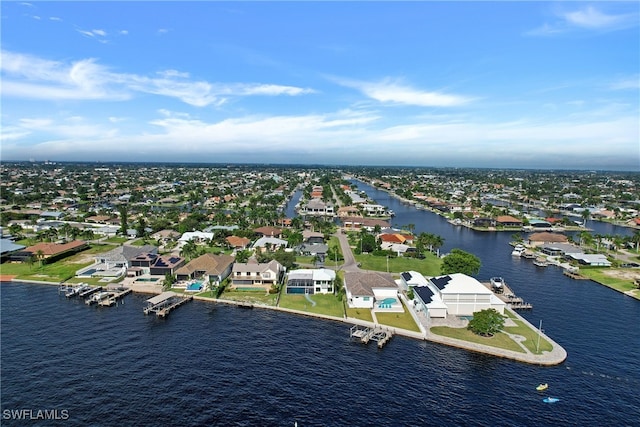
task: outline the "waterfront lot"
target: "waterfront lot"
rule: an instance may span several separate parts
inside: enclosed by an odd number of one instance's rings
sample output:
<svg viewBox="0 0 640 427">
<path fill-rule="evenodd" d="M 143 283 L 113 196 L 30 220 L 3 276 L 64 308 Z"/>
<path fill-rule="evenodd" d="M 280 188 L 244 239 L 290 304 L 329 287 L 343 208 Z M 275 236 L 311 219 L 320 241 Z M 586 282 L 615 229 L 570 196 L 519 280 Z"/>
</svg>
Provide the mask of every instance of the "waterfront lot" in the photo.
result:
<svg viewBox="0 0 640 427">
<path fill-rule="evenodd" d="M 441 267 L 442 261 L 435 255 L 431 253 L 427 253 L 425 259 L 420 259 L 408 257 L 388 258 L 388 271 L 392 273 L 400 273 L 406 271 L 416 271 L 426 276 L 436 276 L 441 274 Z M 366 270 L 383 271 L 387 271 L 387 257 L 383 256 L 376 256 L 368 254 L 355 255 L 356 261 L 360 264 L 360 268 Z"/>
<path fill-rule="evenodd" d="M 40 265 L 39 260 L 32 263 L 4 263 L 0 266 L 2 275 L 16 276 L 17 279 L 51 282 L 62 282 L 74 277 L 76 271 L 95 263 L 92 255 L 108 251 L 114 247 L 111 245 L 94 245 L 92 244 L 90 248 L 67 258 L 57 261 L 53 263 Z M 90 280 L 81 280 L 81 281 L 90 282 Z"/>
<path fill-rule="evenodd" d="M 396 328 L 403 329 L 416 332 L 420 332 L 419 328 L 405 306 L 405 311 L 402 313 L 386 313 L 376 312 L 376 317 L 379 324 L 389 326 Z"/>
<path fill-rule="evenodd" d="M 341 300 L 338 296 L 330 294 L 318 294 L 310 295 L 309 297 L 313 303 L 312 303 L 303 295 L 297 295 L 287 294 L 283 292 L 280 298 L 279 307 L 297 310 L 316 314 L 320 314 L 338 317 L 344 317 L 344 313 L 343 304 Z"/>
</svg>

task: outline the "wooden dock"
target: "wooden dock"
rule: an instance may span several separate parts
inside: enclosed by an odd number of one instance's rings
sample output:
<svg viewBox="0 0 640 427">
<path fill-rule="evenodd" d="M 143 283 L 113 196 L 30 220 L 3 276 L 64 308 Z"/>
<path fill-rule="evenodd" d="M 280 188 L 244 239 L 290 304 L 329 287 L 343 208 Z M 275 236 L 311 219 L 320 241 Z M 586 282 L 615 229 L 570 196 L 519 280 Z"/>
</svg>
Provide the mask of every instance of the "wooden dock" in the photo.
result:
<svg viewBox="0 0 640 427">
<path fill-rule="evenodd" d="M 117 290 L 113 291 L 109 291 L 110 295 L 108 298 L 99 301 L 99 306 L 110 306 L 117 305 L 118 301 L 119 301 L 132 292 L 132 289 L 129 288 L 125 289 Z"/>
<path fill-rule="evenodd" d="M 516 310 L 531 309 L 533 308 L 532 304 L 526 302 L 521 298 L 516 296 L 506 282 L 502 282 L 503 292 L 499 293 L 494 293 L 499 299 L 506 303 L 509 308 Z M 483 282 L 482 284 L 486 286 L 488 289 L 493 290 L 491 282 Z"/>
<path fill-rule="evenodd" d="M 390 340 L 393 335 L 390 330 L 379 327 L 364 327 L 356 325 L 350 328 L 350 337 L 359 340 L 362 344 L 367 344 L 371 341 L 376 341 L 379 349 L 381 348 Z"/>
<path fill-rule="evenodd" d="M 85 298 L 95 293 L 103 290 L 103 287 L 101 286 L 97 286 L 99 287 L 92 287 L 78 294 L 80 295 L 77 295 L 81 298 Z"/>
<path fill-rule="evenodd" d="M 156 313 L 157 317 L 165 318 L 173 310 L 189 301 L 193 300 L 193 295 L 184 296 L 171 291 L 167 291 L 147 300 L 147 306 L 143 310 L 144 314 Z"/>
</svg>

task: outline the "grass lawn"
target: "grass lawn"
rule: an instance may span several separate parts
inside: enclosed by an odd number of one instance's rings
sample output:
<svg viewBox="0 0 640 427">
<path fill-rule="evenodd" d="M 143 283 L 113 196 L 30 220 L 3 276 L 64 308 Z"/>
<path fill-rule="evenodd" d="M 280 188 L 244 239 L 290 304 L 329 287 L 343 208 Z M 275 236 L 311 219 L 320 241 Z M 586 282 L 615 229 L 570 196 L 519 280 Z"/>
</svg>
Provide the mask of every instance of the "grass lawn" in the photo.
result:
<svg viewBox="0 0 640 427">
<path fill-rule="evenodd" d="M 372 314 L 370 309 L 357 308 L 347 308 L 346 311 L 346 315 L 350 318 L 354 318 L 366 321 L 373 322 L 373 319 Z"/>
<path fill-rule="evenodd" d="M 518 352 L 525 353 L 525 351 L 514 341 L 507 335 L 503 333 L 499 333 L 491 337 L 484 337 L 477 335 L 465 328 L 453 328 L 445 326 L 435 326 L 430 329 L 431 332 L 435 334 L 466 341 L 490 346 Z"/>
<path fill-rule="evenodd" d="M 405 313 L 384 313 L 376 312 L 376 316 L 378 323 L 396 328 L 419 332 L 421 331 L 418 326 L 415 322 L 413 318 L 405 307 Z"/>
<path fill-rule="evenodd" d="M 411 270 L 419 272 L 425 276 L 437 276 L 441 274 L 441 267 L 442 261 L 434 254 L 428 253 L 424 260 L 408 257 L 389 258 L 388 262 L 389 272 L 394 273 L 399 273 Z M 354 255 L 361 268 L 366 270 L 387 271 L 387 258 L 384 256 L 374 256 L 369 254 L 365 255 Z"/>
<path fill-rule="evenodd" d="M 585 268 L 581 268 L 579 272 L 582 275 L 589 278 L 594 281 L 606 286 L 622 292 L 635 291 L 631 293 L 633 297 L 640 299 L 640 291 L 634 285 L 632 279 L 626 278 L 622 275 L 618 277 L 610 275 L 613 269 Z M 620 269 L 616 271 L 624 272 L 631 269 Z"/>
<path fill-rule="evenodd" d="M 35 262 L 30 265 L 27 263 L 4 263 L 0 265 L 0 274 L 7 275 L 15 275 L 17 279 L 53 282 L 59 282 L 67 280 L 73 277 L 78 270 L 94 263 L 93 254 L 105 252 L 113 248 L 111 245 L 90 245 L 92 246 L 88 249 L 50 264 L 45 264 L 41 266 L 39 262 Z"/>
<path fill-rule="evenodd" d="M 276 306 L 277 294 L 267 294 L 263 291 L 236 291 L 232 290 L 230 291 L 224 291 L 220 297 L 220 299 L 257 304 L 272 306 Z M 205 296 L 210 296 L 210 292 L 204 292 Z"/>
<path fill-rule="evenodd" d="M 279 306 L 283 308 L 293 309 L 312 313 L 321 314 L 338 317 L 343 317 L 344 315 L 343 303 L 338 297 L 332 294 L 315 294 L 309 296 L 315 304 L 315 306 L 303 295 L 296 295 L 283 293 L 280 298 Z"/>
<path fill-rule="evenodd" d="M 125 237 L 114 236 L 104 240 L 105 242 L 119 244 L 127 242 L 129 239 Z"/>
<path fill-rule="evenodd" d="M 536 352 L 536 345 L 537 345 L 539 336 L 537 330 L 533 329 L 519 319 L 512 319 L 518 325 L 514 327 L 504 327 L 504 331 L 513 334 L 524 336 L 527 339 L 522 343 L 528 350 L 534 354 L 541 354 L 545 351 L 551 351 L 553 348 L 551 344 L 542 337 L 539 340 L 539 350 Z"/>
</svg>

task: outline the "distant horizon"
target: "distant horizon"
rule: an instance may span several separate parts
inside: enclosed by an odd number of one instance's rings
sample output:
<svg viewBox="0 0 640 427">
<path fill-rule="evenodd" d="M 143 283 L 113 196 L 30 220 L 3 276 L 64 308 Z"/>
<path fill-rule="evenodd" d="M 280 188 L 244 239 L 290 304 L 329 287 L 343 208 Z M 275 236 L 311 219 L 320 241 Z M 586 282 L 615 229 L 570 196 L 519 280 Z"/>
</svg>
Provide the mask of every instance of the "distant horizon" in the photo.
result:
<svg viewBox="0 0 640 427">
<path fill-rule="evenodd" d="M 502 167 L 480 166 L 453 166 L 413 165 L 375 164 L 338 164 L 306 163 L 286 162 L 280 163 L 270 162 L 266 163 L 254 162 L 232 162 L 176 161 L 133 161 L 115 160 L 111 161 L 97 160 L 15 160 L 1 159 L 0 166 L 5 163 L 54 164 L 105 165 L 152 165 L 175 166 L 207 166 L 226 167 L 230 166 L 245 167 L 267 167 L 284 168 L 288 167 L 313 168 L 340 168 L 417 169 L 445 169 L 523 171 L 562 172 L 599 172 L 622 173 L 640 173 L 640 170 L 610 169 L 587 168 L 583 169 L 561 168 L 523 167 Z"/>
<path fill-rule="evenodd" d="M 233 2 L 229 1 L 167 2 L 20 1 L 1 4 L 0 97 L 0 158 L 63 161 L 116 161 L 248 163 L 286 164 L 425 165 L 437 167 L 640 171 L 640 3 L 623 1 L 599 2 L 388 2 Z"/>
</svg>

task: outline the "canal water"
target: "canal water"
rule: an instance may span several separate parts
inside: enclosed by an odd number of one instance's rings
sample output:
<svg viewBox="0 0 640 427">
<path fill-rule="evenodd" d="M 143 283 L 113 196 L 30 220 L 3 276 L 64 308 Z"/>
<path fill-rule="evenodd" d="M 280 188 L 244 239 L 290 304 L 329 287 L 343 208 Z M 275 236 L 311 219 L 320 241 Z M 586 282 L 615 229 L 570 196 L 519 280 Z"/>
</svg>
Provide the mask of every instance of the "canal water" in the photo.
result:
<svg viewBox="0 0 640 427">
<path fill-rule="evenodd" d="M 24 421 L 12 419 L 12 410 L 67 410 L 68 419 L 57 422 L 30 421 L 27 425 L 140 425 L 303 426 L 410 426 L 417 425 L 518 426 L 574 425 L 587 426 L 637 426 L 640 419 L 640 327 L 640 302 L 592 282 L 567 279 L 556 267 L 536 268 L 529 261 L 510 257 L 510 233 L 483 233 L 452 226 L 433 213 L 401 205 L 396 199 L 383 199 L 386 193 L 361 185 L 378 202 L 395 210 L 394 225 L 415 224 L 416 230 L 440 234 L 445 240 L 444 252 L 457 247 L 478 255 L 483 263 L 479 279 L 499 275 L 534 308 L 521 313 L 535 326 L 542 320 L 543 330 L 568 351 L 567 361 L 556 367 L 539 367 L 396 336 L 381 350 L 349 341 L 348 325 L 260 309 L 246 310 L 200 301 L 184 305 L 163 320 L 143 315 L 144 295 L 128 295 L 123 306 L 98 308 L 59 296 L 54 286 L 1 283 L 0 352 L 2 425 L 26 425 Z M 536 392 L 535 386 L 542 382 L 550 383 L 547 393 Z M 542 403 L 545 396 L 561 398 L 556 404 Z"/>
</svg>

